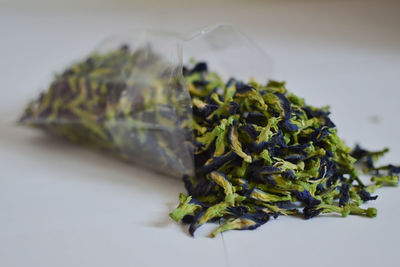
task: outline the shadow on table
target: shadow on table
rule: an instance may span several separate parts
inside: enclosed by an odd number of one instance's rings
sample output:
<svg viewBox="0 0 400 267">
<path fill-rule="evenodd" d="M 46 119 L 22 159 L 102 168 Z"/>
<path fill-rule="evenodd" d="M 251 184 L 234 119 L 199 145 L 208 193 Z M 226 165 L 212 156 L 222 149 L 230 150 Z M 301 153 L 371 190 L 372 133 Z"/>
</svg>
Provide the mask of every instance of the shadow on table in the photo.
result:
<svg viewBox="0 0 400 267">
<path fill-rule="evenodd" d="M 0 125 L 0 126 L 0 146 L 7 151 L 23 151 L 23 157 L 31 157 L 38 161 L 44 161 L 46 166 L 59 172 L 70 173 L 74 176 L 71 179 L 85 181 L 90 180 L 94 180 L 111 187 L 115 187 L 134 188 L 131 193 L 135 196 L 139 193 L 147 198 L 144 201 L 154 196 L 161 200 L 165 199 L 165 206 L 160 209 L 165 208 L 165 214 L 154 221 L 150 220 L 143 223 L 147 226 L 162 228 L 174 223 L 167 214 L 178 204 L 178 194 L 185 191 L 183 184 L 179 178 L 169 176 L 161 174 L 133 163 L 125 162 L 107 153 L 76 145 L 60 138 L 46 134 L 39 130 L 31 129 L 13 125 Z M 76 169 L 78 175 L 74 175 L 72 168 Z"/>
</svg>

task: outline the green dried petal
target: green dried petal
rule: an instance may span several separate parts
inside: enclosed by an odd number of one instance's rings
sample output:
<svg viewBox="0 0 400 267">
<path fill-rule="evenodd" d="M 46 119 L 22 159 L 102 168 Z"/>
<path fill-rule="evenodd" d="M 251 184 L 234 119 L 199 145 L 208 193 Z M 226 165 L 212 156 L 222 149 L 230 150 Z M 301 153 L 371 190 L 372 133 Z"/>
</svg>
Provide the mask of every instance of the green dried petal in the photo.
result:
<svg viewBox="0 0 400 267">
<path fill-rule="evenodd" d="M 191 204 L 190 202 L 192 199 L 192 197 L 181 193 L 179 196 L 180 203 L 178 207 L 172 212 L 169 215 L 174 221 L 179 222 L 183 219 L 184 216 L 188 215 L 192 215 L 203 208 L 200 205 L 196 204 Z"/>
</svg>

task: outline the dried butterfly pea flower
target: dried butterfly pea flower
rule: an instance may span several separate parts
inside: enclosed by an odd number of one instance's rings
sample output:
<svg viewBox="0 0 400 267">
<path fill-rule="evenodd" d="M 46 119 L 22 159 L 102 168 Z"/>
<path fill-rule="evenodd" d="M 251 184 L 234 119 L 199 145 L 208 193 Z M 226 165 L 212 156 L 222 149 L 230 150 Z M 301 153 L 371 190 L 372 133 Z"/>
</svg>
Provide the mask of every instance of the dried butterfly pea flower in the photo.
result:
<svg viewBox="0 0 400 267">
<path fill-rule="evenodd" d="M 358 146 L 352 151 L 339 138 L 334 124 L 329 117 L 329 107 L 318 108 L 307 105 L 304 100 L 287 91 L 284 83 L 272 81 L 264 85 L 252 80 L 247 84 L 231 78 L 227 83 L 215 78 L 216 74 L 208 72 L 203 63 L 198 63 L 201 67 L 195 66 L 184 73 L 194 107 L 193 120 L 196 127 L 193 131 L 193 145 L 197 151 L 194 155 L 197 170 L 192 177 L 185 177 L 185 185 L 188 192 L 193 198 L 202 199 L 204 204 L 190 224 L 189 231 L 192 235 L 201 224 L 218 219 L 221 224 L 212 234 L 213 238 L 216 234 L 229 230 L 252 230 L 267 222 L 271 216 L 303 214 L 304 218 L 309 219 L 324 213 L 339 213 L 344 217 L 351 214 L 375 217 L 377 213 L 375 208 L 364 209 L 359 207 L 364 202 L 377 199 L 370 194 L 384 185 L 394 186 L 398 184 L 400 168 L 390 165 L 375 167 L 374 162 L 388 150 L 370 152 Z M 363 170 L 374 175 L 371 179 L 372 184 L 366 186 L 362 183 L 355 163 L 367 166 Z M 201 82 L 209 86 L 198 86 L 198 69 L 201 69 Z M 381 171 L 386 171 L 387 175 L 382 175 Z M 199 190 L 205 187 L 209 190 Z"/>
</svg>

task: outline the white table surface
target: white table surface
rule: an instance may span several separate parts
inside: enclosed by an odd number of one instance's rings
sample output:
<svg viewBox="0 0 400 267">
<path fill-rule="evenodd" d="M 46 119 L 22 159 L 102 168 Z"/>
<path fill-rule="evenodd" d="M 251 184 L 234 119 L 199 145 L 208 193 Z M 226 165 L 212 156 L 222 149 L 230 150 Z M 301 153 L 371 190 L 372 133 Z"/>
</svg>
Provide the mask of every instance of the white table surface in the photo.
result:
<svg viewBox="0 0 400 267">
<path fill-rule="evenodd" d="M 308 221 L 296 218 L 280 217 L 253 231 L 231 231 L 212 239 L 205 236 L 216 226 L 210 225 L 200 228 L 195 239 L 189 236 L 186 228 L 176 224 L 168 218 L 168 213 L 176 206 L 178 192 L 185 192 L 182 182 L 124 163 L 105 155 L 53 139 L 35 130 L 18 127 L 12 123 L 27 101 L 46 86 L 54 71 L 61 71 L 66 64 L 85 55 L 103 39 L 114 32 L 146 27 L 183 31 L 215 23 L 231 23 L 253 38 L 274 60 L 275 73 L 273 78 L 287 81 L 288 88 L 314 105 L 331 105 L 334 120 L 341 135 L 349 145 L 359 142 L 372 150 L 390 146 L 391 151 L 384 161 L 400 164 L 399 118 L 400 78 L 400 5 L 398 1 L 222 1 L 171 1 L 97 1 L 4 1 L 0 3 L 0 267 L 47 266 L 263 266 L 398 266 L 399 252 L 400 188 L 386 188 L 379 191 L 379 199 L 369 204 L 378 208 L 378 215 L 375 219 L 353 216 L 346 218 L 331 216 L 318 217 Z M 379 117 L 377 124 L 372 122 L 373 117 Z"/>
</svg>

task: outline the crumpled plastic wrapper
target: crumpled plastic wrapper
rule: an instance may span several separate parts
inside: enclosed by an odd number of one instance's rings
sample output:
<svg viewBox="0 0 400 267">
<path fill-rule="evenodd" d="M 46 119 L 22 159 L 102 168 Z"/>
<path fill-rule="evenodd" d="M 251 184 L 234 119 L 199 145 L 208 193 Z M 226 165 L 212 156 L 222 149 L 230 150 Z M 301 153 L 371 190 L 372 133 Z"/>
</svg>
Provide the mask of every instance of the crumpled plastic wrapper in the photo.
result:
<svg viewBox="0 0 400 267">
<path fill-rule="evenodd" d="M 87 58 L 72 65 L 61 73 L 57 74 L 47 90 L 43 91 L 40 96 L 29 104 L 20 120 L 22 124 L 41 128 L 47 132 L 67 139 L 75 143 L 89 146 L 109 152 L 124 159 L 172 176 L 180 177 L 194 174 L 193 151 L 190 145 L 192 122 L 192 104 L 183 75 L 185 65 L 189 66 L 193 60 L 206 62 L 224 78 L 234 77 L 247 80 L 251 77 L 259 77 L 264 79 L 271 74 L 272 64 L 266 55 L 247 37 L 230 26 L 219 25 L 186 34 L 145 30 L 139 30 L 128 35 L 110 37 L 96 48 Z"/>
</svg>

